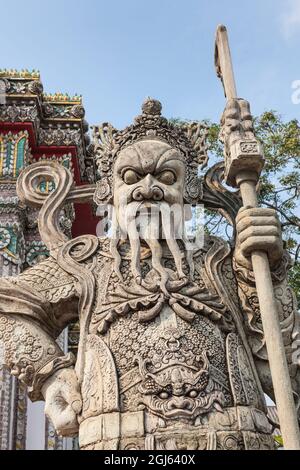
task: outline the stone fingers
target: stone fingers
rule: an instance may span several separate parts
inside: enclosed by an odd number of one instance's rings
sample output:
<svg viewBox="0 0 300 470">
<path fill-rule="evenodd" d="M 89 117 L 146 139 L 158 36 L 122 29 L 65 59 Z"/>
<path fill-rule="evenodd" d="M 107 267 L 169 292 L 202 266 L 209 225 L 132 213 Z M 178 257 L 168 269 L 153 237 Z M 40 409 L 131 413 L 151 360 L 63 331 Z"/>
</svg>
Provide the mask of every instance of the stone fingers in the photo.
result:
<svg viewBox="0 0 300 470">
<path fill-rule="evenodd" d="M 263 226 L 256 224 L 258 225 L 252 224 L 254 225 L 247 226 L 243 231 L 239 232 L 239 241 L 242 247 L 244 243 L 251 239 L 259 238 L 263 239 L 272 238 L 276 239 L 278 236 L 280 239 L 280 233 L 279 228 L 275 225 L 263 225 Z"/>
<path fill-rule="evenodd" d="M 282 251 L 281 246 L 280 239 L 275 236 L 267 236 L 256 236 L 250 237 L 241 244 L 240 248 L 244 256 L 250 256 L 253 251 L 261 250 L 266 252 L 273 258 L 274 251 Z"/>
<path fill-rule="evenodd" d="M 236 222 L 237 224 L 247 217 L 257 217 L 261 218 L 266 217 L 264 218 L 274 217 L 279 223 L 278 217 L 275 210 L 274 209 L 266 208 L 255 208 L 247 206 L 243 206 L 239 211 L 236 218 Z"/>
<path fill-rule="evenodd" d="M 240 209 L 236 219 L 237 237 L 237 257 L 239 252 L 244 258 L 249 258 L 252 252 L 259 250 L 267 252 L 271 264 L 276 264 L 281 257 L 283 252 L 283 247 L 281 235 L 281 226 L 275 210 L 267 208 L 254 208 L 247 206 Z"/>
</svg>

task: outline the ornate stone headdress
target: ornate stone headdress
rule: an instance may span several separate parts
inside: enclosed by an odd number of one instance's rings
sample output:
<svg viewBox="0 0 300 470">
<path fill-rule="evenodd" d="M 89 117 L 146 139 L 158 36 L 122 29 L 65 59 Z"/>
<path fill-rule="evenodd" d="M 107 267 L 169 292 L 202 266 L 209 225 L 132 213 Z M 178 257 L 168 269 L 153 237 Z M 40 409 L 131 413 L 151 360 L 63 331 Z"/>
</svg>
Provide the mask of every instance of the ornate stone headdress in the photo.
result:
<svg viewBox="0 0 300 470">
<path fill-rule="evenodd" d="M 112 198 L 112 191 L 113 183 L 112 179 L 114 163 L 120 151 L 138 141 L 149 139 L 160 140 L 167 143 L 180 151 L 186 164 L 186 176 L 184 196 L 186 202 L 190 203 L 194 203 L 198 202 L 201 195 L 201 182 L 198 176 L 198 168 L 204 168 L 208 161 L 206 140 L 208 132 L 208 127 L 205 123 L 199 122 L 192 122 L 187 124 L 181 125 L 176 124 L 169 121 L 161 115 L 162 106 L 160 102 L 151 98 L 147 98 L 142 106 L 142 114 L 136 117 L 133 124 L 120 131 L 116 130 L 110 123 L 103 123 L 102 125 L 93 127 L 93 149 L 95 156 L 98 171 L 99 179 L 94 197 L 95 203 L 100 204 L 111 202 Z"/>
</svg>

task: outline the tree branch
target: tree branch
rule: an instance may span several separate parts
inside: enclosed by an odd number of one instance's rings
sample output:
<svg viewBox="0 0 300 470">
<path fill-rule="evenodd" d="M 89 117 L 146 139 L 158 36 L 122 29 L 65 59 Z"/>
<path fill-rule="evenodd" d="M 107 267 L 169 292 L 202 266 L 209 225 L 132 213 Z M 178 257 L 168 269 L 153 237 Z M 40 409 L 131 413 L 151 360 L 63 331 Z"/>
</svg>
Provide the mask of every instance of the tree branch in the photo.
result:
<svg viewBox="0 0 300 470">
<path fill-rule="evenodd" d="M 267 202 L 263 201 L 263 204 L 266 205 L 266 206 L 276 210 L 289 222 L 289 225 L 298 226 L 296 227 L 300 228 L 300 219 L 297 219 L 299 218 L 295 216 L 295 219 L 293 219 L 287 216 L 285 212 L 279 208 Z M 296 219 L 298 220 L 295 220 Z"/>
</svg>

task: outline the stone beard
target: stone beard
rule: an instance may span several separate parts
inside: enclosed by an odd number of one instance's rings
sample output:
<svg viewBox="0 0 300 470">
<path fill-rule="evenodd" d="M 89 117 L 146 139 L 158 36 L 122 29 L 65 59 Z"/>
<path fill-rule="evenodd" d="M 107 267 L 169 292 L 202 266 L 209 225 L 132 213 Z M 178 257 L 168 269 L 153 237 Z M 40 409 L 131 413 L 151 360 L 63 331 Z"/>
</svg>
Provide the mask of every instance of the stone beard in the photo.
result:
<svg viewBox="0 0 300 470">
<path fill-rule="evenodd" d="M 187 129 L 177 128 L 160 115 L 160 102 L 148 99 L 134 123 L 123 131 L 117 131 L 107 124 L 96 130 L 95 158 L 99 167 L 100 178 L 93 198 L 98 205 L 113 203 L 115 208 L 110 238 L 85 235 L 68 241 L 59 227 L 59 214 L 64 201 L 76 199 L 71 173 L 56 163 L 35 164 L 25 170 L 18 183 L 18 193 L 21 201 L 41 206 L 39 224 L 42 239 L 50 251 L 50 257 L 13 279 L 2 279 L 0 285 L 0 338 L 4 343 L 4 361 L 27 386 L 31 400 L 46 400 L 45 410 L 57 431 L 64 436 L 78 435 L 81 449 L 142 449 L 153 450 L 274 449 L 272 426 L 268 420 L 264 392 L 272 397 L 272 388 L 253 274 L 243 251 L 243 237 L 237 238 L 234 248 L 220 238 L 205 236 L 201 246 L 192 246 L 184 229 L 185 203 L 196 204 L 204 200 L 228 216 L 234 205 L 234 196 L 216 184 L 212 190 L 204 178 L 206 194 L 202 193 L 196 167 L 206 162 L 205 149 L 199 126 L 190 125 Z M 299 331 L 295 300 L 286 280 L 288 263 L 286 255 L 272 247 L 274 287 L 278 299 L 281 326 L 288 352 Z M 259 235 L 272 225 L 272 241 L 277 233 L 278 222 L 272 211 L 265 209 L 246 209 L 239 217 L 237 232 L 254 224 Z M 80 323 L 80 337 L 76 362 L 71 355 L 64 355 L 55 340 L 59 333 L 74 320 Z M 55 181 L 55 190 L 42 201 L 33 183 L 42 173 Z M 298 368 L 287 351 L 295 395 L 299 392 Z M 78 187 L 78 200 L 86 190 Z M 231 219 L 235 223 L 237 209 Z"/>
</svg>

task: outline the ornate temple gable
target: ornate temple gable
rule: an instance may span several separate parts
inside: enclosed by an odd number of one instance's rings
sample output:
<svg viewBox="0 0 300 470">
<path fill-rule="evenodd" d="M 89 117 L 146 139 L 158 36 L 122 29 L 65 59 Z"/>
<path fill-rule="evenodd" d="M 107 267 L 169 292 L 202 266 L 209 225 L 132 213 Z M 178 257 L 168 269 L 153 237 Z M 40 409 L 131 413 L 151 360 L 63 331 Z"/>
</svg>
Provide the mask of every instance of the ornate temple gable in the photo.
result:
<svg viewBox="0 0 300 470">
<path fill-rule="evenodd" d="M 0 129 L 15 131 L 21 129 L 27 129 L 29 133 L 29 145 L 36 160 L 43 153 L 49 155 L 66 153 L 71 152 L 74 160 L 74 164 L 77 168 L 76 177 L 77 182 L 92 179 L 92 171 L 87 170 L 91 164 L 88 158 L 86 148 L 89 143 L 88 130 L 88 125 L 84 118 L 85 113 L 82 103 L 82 99 L 80 95 L 70 96 L 66 94 L 58 93 L 51 95 L 43 92 L 43 86 L 38 72 L 7 70 L 0 70 L 0 78 L 2 85 L 1 91 L 5 96 L 5 104 L 0 106 Z M 57 147 L 56 152 L 52 147 Z"/>
<path fill-rule="evenodd" d="M 88 130 L 88 125 L 84 118 L 85 111 L 82 105 L 82 98 L 78 95 L 72 96 L 60 93 L 50 94 L 44 93 L 40 75 L 38 71 L 20 70 L 0 70 L 1 96 L 4 101 L 0 107 L 0 180 L 1 188 L 0 201 L 1 221 L 0 225 L 2 242 L 0 249 L 0 253 L 9 261 L 27 266 L 33 265 L 37 259 L 47 256 L 46 247 L 41 245 L 36 221 L 37 215 L 34 209 L 24 209 L 17 203 L 15 188 L 16 179 L 23 168 L 37 161 L 56 161 L 71 170 L 74 179 L 78 185 L 86 181 L 94 182 L 93 162 L 87 154 L 87 147 L 89 143 Z M 95 233 L 96 221 L 90 207 L 80 207 L 68 204 L 61 215 L 60 222 L 68 236 L 79 235 L 82 228 L 85 225 L 85 232 Z M 40 186 L 40 190 L 46 193 L 54 189 L 53 183 L 45 180 Z M 14 212 L 15 220 L 10 217 Z M 85 216 L 85 224 L 81 220 Z"/>
<path fill-rule="evenodd" d="M 13 100 L 24 100 L 24 105 L 26 101 L 33 107 L 35 103 L 38 108 L 37 111 L 41 111 L 41 116 L 38 117 L 46 121 L 63 120 L 74 121 L 80 121 L 84 118 L 85 112 L 82 106 L 82 97 L 78 95 L 71 96 L 67 94 L 60 93 L 50 94 L 44 93 L 39 72 L 33 72 L 6 70 L 0 70 L 0 77 L 1 81 L 6 86 L 1 89 L 2 93 L 5 91 L 6 99 Z"/>
</svg>

